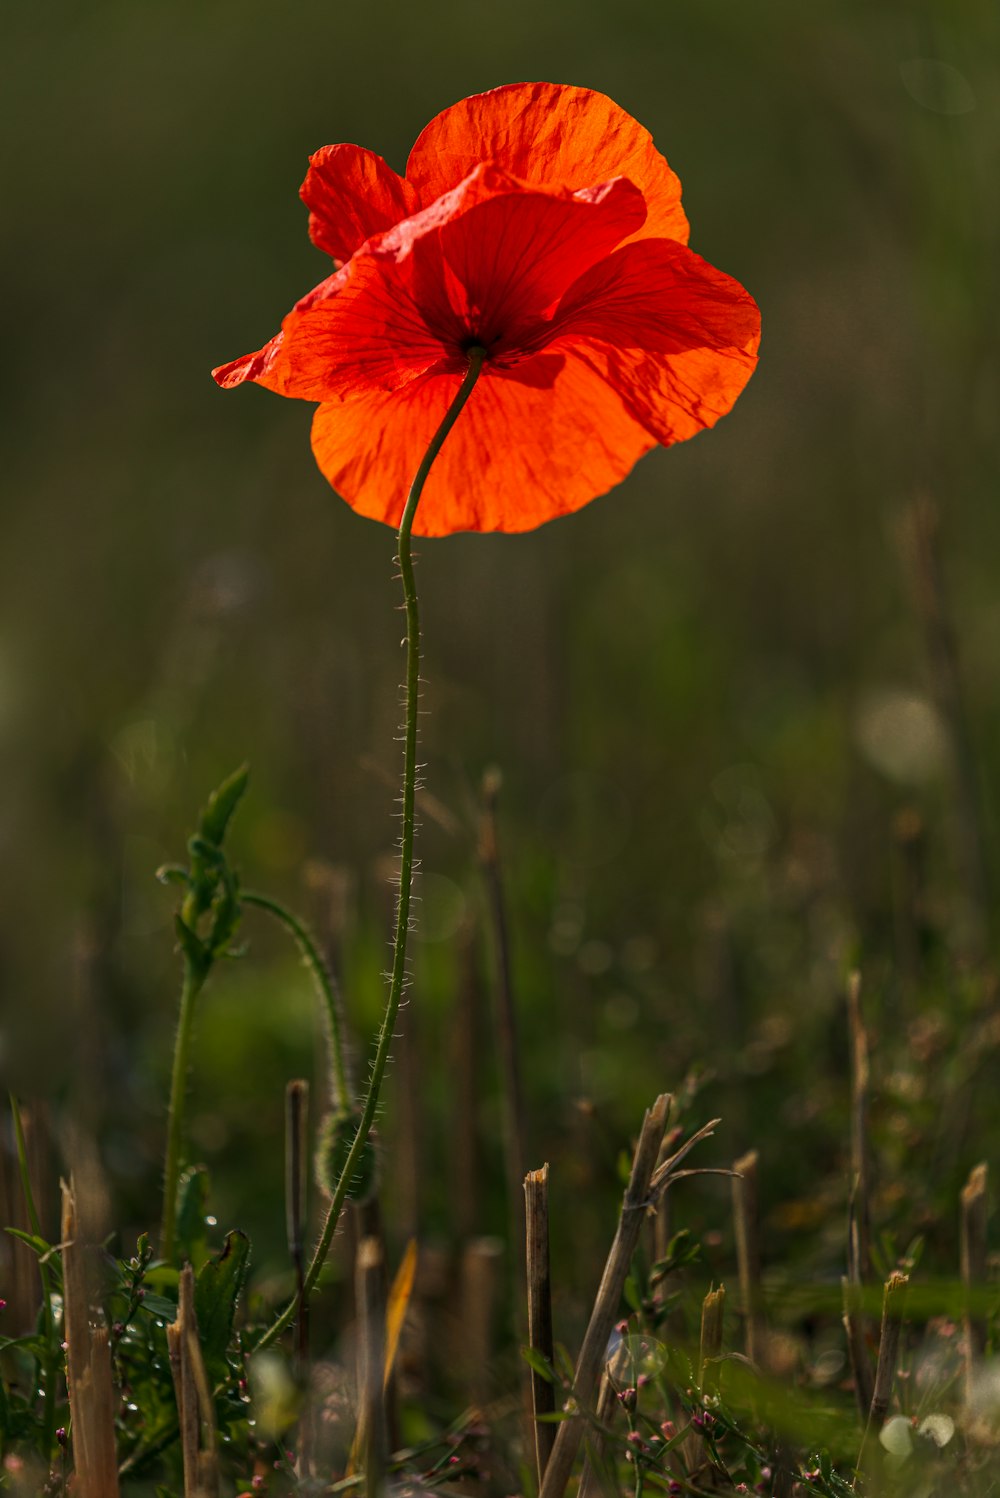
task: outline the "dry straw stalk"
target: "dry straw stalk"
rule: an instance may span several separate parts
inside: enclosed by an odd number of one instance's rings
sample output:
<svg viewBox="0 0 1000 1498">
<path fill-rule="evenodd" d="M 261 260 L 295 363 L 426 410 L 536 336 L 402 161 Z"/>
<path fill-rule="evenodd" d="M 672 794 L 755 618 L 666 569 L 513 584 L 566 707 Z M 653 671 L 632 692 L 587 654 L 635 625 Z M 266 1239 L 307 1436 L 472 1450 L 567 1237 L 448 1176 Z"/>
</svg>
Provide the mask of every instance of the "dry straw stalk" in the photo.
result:
<svg viewBox="0 0 1000 1498">
<path fill-rule="evenodd" d="M 966 1397 L 971 1397 L 977 1366 L 985 1351 L 987 1339 L 986 1319 L 975 1312 L 975 1301 L 987 1279 L 987 1195 L 988 1165 L 981 1163 L 973 1168 L 961 1194 L 961 1272 L 965 1295 L 964 1338 Z"/>
<path fill-rule="evenodd" d="M 358 1247 L 355 1269 L 355 1296 L 358 1320 L 358 1400 L 359 1422 L 355 1444 L 363 1454 L 366 1498 L 375 1498 L 384 1491 L 388 1452 L 388 1439 L 384 1396 L 385 1374 L 384 1350 L 385 1328 L 383 1301 L 384 1268 L 381 1242 L 370 1236 L 362 1239 Z"/>
<path fill-rule="evenodd" d="M 87 1247 L 80 1241 L 74 1182 L 62 1183 L 62 1251 L 64 1286 L 64 1337 L 66 1344 L 68 1389 L 72 1424 L 73 1449 L 78 1498 L 117 1498 L 119 1491 L 114 1420 L 116 1407 L 108 1330 L 93 1296 Z"/>
<path fill-rule="evenodd" d="M 219 1498 L 219 1477 L 214 1402 L 200 1347 L 194 1301 L 195 1293 L 194 1273 L 190 1265 L 186 1265 L 180 1274 L 178 1318 L 166 1328 L 168 1348 L 178 1410 L 180 1436 L 182 1449 L 185 1498 Z"/>
<path fill-rule="evenodd" d="M 574 1393 L 578 1405 L 588 1410 L 593 1407 L 601 1373 L 605 1363 L 609 1338 L 616 1319 L 628 1270 L 637 1245 L 646 1212 L 650 1205 L 650 1187 L 668 1115 L 670 1096 L 663 1093 L 645 1115 L 617 1228 L 577 1361 L 574 1380 Z M 560 1423 L 540 1493 L 540 1498 L 562 1498 L 583 1436 L 585 1421 L 582 1414 Z"/>
<path fill-rule="evenodd" d="M 758 1175 L 759 1156 L 755 1149 L 737 1159 L 733 1166 L 732 1190 L 735 1239 L 742 1313 L 744 1318 L 744 1344 L 747 1357 L 755 1364 L 763 1357 L 765 1338 L 762 1313 Z"/>
</svg>

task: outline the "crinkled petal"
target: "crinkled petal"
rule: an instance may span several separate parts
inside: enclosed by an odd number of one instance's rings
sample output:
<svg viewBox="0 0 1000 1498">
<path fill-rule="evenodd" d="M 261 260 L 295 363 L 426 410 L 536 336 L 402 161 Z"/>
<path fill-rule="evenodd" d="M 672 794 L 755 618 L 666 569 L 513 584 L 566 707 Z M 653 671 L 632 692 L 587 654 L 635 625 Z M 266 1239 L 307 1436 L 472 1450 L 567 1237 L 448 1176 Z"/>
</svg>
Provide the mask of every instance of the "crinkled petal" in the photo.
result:
<svg viewBox="0 0 1000 1498">
<path fill-rule="evenodd" d="M 636 237 L 674 239 L 686 244 L 689 230 L 681 204 L 680 182 L 644 127 L 605 95 L 586 88 L 545 83 L 521 83 L 504 86 L 460 101 L 435 117 L 419 136 L 407 162 L 406 175 L 426 205 L 461 181 L 482 161 L 491 160 L 508 173 L 527 182 L 581 189 L 622 175 L 636 185 L 646 199 L 648 214 Z"/>
<path fill-rule="evenodd" d="M 445 339 L 481 341 L 493 355 L 520 346 L 537 328 L 545 314 L 583 273 L 598 262 L 644 222 L 646 208 L 640 191 L 622 177 L 578 192 L 529 186 L 486 163 L 428 209 L 386 234 L 371 251 L 376 258 L 393 262 L 393 286 L 403 270 L 416 302 Z"/>
<path fill-rule="evenodd" d="M 213 369 L 212 375 L 218 385 L 225 389 L 233 388 L 247 381 L 257 382 L 281 394 L 286 393 L 273 373 L 277 365 L 280 373 L 283 335 L 280 331 L 275 335 L 259 350 Z"/>
<path fill-rule="evenodd" d="M 710 426 L 730 410 L 754 371 L 760 335 L 760 314 L 755 302 L 740 284 L 682 246 L 668 241 L 641 241 L 621 248 L 584 273 L 560 304 L 554 320 L 553 351 L 571 347 L 618 392 L 636 419 L 662 444 L 669 445 Z"/>
<path fill-rule="evenodd" d="M 300 196 L 310 210 L 309 235 L 316 246 L 339 262 L 346 261 L 368 239 L 418 211 L 420 204 L 416 190 L 378 155 L 355 145 L 337 144 L 324 147 L 310 157 L 309 170 L 300 190 Z"/>
<path fill-rule="evenodd" d="M 667 446 L 687 439 L 715 425 L 718 420 L 729 413 L 751 377 L 757 359 L 740 349 L 698 349 L 675 355 L 652 355 L 634 351 L 593 348 L 588 350 L 579 349 L 580 357 L 618 393 L 629 410 L 659 444 Z"/>
<path fill-rule="evenodd" d="M 559 515 L 572 512 L 617 484 L 655 441 L 603 379 L 568 350 L 561 361 L 542 353 L 508 378 L 487 366 L 431 470 L 416 517 L 415 533 L 439 536 L 460 530 L 518 532 L 532 529 Z M 361 514 L 397 526 L 414 475 L 460 383 L 460 374 L 441 374 L 416 381 L 398 392 L 359 391 L 342 402 L 321 405 L 313 418 L 312 441 L 317 463 L 333 487 Z"/>
<path fill-rule="evenodd" d="M 622 179 L 579 193 L 527 187 L 487 164 L 427 209 L 371 241 L 326 284 L 326 294 L 312 294 L 285 319 L 281 336 L 258 354 L 225 367 L 215 375 L 225 385 L 251 378 L 283 394 L 321 401 L 344 399 L 363 389 L 398 390 L 419 376 L 463 368 L 469 343 L 481 342 L 500 366 L 523 360 L 525 343 L 546 336 L 548 312 L 576 280 L 641 223 L 646 210 L 640 193 Z"/>
<path fill-rule="evenodd" d="M 291 396 L 299 392 L 288 387 L 294 382 L 294 366 L 287 356 L 283 330 L 273 337 L 259 350 L 213 369 L 212 376 L 222 388 L 233 388 L 247 381 L 253 381 L 279 394 Z M 334 295 L 344 283 L 345 275 L 343 269 L 328 277 L 297 302 L 291 317 Z"/>
<path fill-rule="evenodd" d="M 645 240 L 620 247 L 584 272 L 563 298 L 553 321 L 569 336 L 598 337 L 617 344 L 675 353 L 698 346 L 746 346 L 759 340 L 760 316 L 756 303 L 741 284 L 687 248 L 669 240 Z"/>
</svg>

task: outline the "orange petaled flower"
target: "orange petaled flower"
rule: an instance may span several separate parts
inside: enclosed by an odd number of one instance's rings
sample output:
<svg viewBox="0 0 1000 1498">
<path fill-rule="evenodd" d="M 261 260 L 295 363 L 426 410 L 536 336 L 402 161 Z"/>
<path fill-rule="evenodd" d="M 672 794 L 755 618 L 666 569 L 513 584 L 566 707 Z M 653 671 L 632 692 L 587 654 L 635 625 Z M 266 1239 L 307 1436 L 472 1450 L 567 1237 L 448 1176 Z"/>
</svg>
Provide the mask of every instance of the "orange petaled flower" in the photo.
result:
<svg viewBox="0 0 1000 1498">
<path fill-rule="evenodd" d="M 314 155 L 300 193 L 309 209 L 310 238 L 334 263 L 334 272 L 300 301 L 265 348 L 214 371 L 225 388 L 252 380 L 280 394 L 320 402 L 311 427 L 314 455 L 328 481 L 359 513 L 397 526 L 409 484 L 468 368 L 470 347 L 486 349 L 481 377 L 427 481 L 413 530 L 431 536 L 463 530 L 520 532 L 578 508 L 619 482 L 648 449 L 689 438 L 729 411 L 753 371 L 759 339 L 759 309 L 742 286 L 690 251 L 678 180 L 644 128 L 608 98 L 585 88 L 524 82 L 466 99 L 443 112 L 420 134 L 401 178 L 376 154 L 352 145 L 327 146 Z"/>
</svg>

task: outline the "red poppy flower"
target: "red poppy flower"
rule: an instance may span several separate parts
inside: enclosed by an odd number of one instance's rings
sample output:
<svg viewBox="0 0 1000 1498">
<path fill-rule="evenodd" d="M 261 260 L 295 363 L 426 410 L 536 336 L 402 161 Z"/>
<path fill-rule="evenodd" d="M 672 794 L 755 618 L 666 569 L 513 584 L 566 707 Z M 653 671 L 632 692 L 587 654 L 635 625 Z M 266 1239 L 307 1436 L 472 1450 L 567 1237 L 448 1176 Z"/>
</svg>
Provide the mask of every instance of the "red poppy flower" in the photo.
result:
<svg viewBox="0 0 1000 1498">
<path fill-rule="evenodd" d="M 622 479 L 645 451 L 691 437 L 729 411 L 753 371 L 759 339 L 759 310 L 743 287 L 689 250 L 679 183 L 647 131 L 609 99 L 588 89 L 536 83 L 511 85 L 461 101 L 435 118 L 419 136 L 401 178 L 380 157 L 355 145 L 331 145 L 314 154 L 302 189 L 312 241 L 334 259 L 335 271 L 298 303 L 264 349 L 213 371 L 225 388 L 251 380 L 281 394 L 320 402 L 312 427 L 312 449 L 327 480 L 360 513 L 397 526 L 409 484 L 466 371 L 470 346 L 486 348 L 482 375 L 427 481 L 413 530 L 427 536 L 463 530 L 521 531 L 578 508 Z"/>
</svg>

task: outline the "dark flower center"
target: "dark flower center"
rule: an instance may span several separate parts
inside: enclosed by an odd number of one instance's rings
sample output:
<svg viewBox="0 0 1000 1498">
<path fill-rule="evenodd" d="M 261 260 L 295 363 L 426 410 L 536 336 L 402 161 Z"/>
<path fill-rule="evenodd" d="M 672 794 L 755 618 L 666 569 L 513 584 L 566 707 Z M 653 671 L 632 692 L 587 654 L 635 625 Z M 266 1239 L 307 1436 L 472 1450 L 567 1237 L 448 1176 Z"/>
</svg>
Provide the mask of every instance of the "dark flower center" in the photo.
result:
<svg viewBox="0 0 1000 1498">
<path fill-rule="evenodd" d="M 490 347 L 497 342 L 497 338 L 487 339 L 476 333 L 472 332 L 461 339 L 460 347 L 463 354 L 468 355 L 476 348 L 483 350 L 484 360 L 490 358 Z"/>
</svg>

